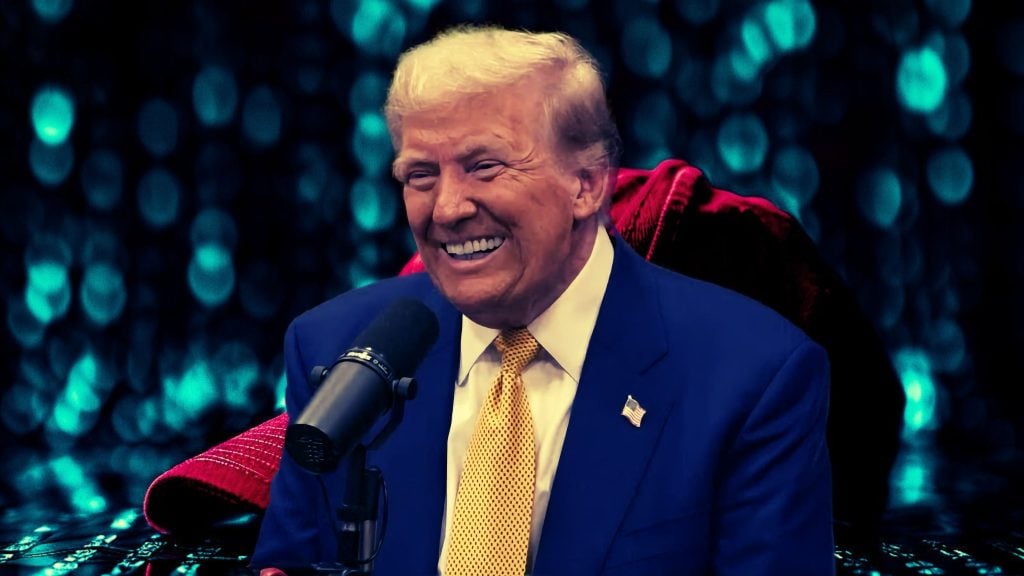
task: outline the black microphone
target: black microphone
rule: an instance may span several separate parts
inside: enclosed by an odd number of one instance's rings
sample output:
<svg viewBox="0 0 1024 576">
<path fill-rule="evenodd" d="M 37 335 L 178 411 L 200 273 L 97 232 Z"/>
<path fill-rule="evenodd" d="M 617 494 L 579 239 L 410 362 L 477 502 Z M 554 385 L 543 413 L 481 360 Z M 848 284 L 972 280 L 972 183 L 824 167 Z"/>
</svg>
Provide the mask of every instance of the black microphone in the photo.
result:
<svg viewBox="0 0 1024 576">
<path fill-rule="evenodd" d="M 336 468 L 340 459 L 353 449 L 381 415 L 390 408 L 396 395 L 411 399 L 415 394 L 414 382 L 409 378 L 438 338 L 438 321 L 432 311 L 419 301 L 404 299 L 396 301 L 376 318 L 354 341 L 351 347 L 339 357 L 331 367 L 315 367 L 313 376 L 322 382 L 314 396 L 295 422 L 287 427 L 285 442 L 286 450 L 301 466 L 315 473 L 329 472 Z"/>
</svg>

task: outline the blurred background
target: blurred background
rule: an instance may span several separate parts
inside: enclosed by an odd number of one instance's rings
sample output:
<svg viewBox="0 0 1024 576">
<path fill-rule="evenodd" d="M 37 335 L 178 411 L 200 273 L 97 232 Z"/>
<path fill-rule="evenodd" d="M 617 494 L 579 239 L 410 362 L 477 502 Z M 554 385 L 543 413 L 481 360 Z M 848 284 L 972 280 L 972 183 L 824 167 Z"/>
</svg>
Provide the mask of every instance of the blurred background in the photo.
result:
<svg viewBox="0 0 1024 576">
<path fill-rule="evenodd" d="M 392 150 L 380 108 L 399 52 L 457 22 L 486 22 L 573 34 L 598 58 L 607 74 L 610 98 L 625 144 L 624 166 L 650 168 L 665 158 L 683 158 L 704 169 L 715 186 L 769 199 L 798 218 L 825 257 L 849 284 L 890 351 L 907 396 L 903 448 L 892 477 L 892 516 L 919 520 L 931 530 L 955 530 L 966 516 L 1020 519 L 1005 495 L 1020 478 L 1024 417 L 1019 391 L 1024 342 L 1024 170 L 1024 10 L 1019 2 L 955 0 L 868 0 L 860 2 L 792 0 L 503 0 L 310 0 L 265 2 L 23 0 L 0 3 L 0 250 L 0 304 L 0 509 L 39 507 L 61 512 L 108 513 L 140 506 L 149 482 L 168 467 L 282 411 L 282 337 L 291 318 L 335 294 L 395 274 L 412 253 L 398 184 L 389 177 Z"/>
</svg>

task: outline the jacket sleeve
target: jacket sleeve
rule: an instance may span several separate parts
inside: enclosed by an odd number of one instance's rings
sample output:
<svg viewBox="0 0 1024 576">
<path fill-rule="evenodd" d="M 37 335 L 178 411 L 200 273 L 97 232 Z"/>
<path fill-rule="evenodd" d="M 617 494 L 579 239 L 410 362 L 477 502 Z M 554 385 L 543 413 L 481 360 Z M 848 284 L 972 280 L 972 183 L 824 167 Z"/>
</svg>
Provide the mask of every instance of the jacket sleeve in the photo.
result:
<svg viewBox="0 0 1024 576">
<path fill-rule="evenodd" d="M 823 349 L 809 340 L 795 348 L 768 384 L 746 421 L 725 460 L 713 516 L 713 541 L 717 542 L 712 559 L 717 575 L 777 574 L 819 576 L 834 574 L 835 566 L 832 526 L 830 465 L 825 437 L 828 411 L 828 359 Z"/>
<path fill-rule="evenodd" d="M 283 568 L 308 566 L 314 563 L 335 561 L 337 548 L 330 504 L 324 502 L 326 496 L 317 477 L 299 466 L 284 450 L 280 467 L 271 484 L 269 501 L 251 563 L 254 568 L 273 567 Z M 295 421 L 314 393 L 306 377 L 310 368 L 303 359 L 296 321 L 286 331 L 284 351 L 287 383 L 286 394 L 286 407 L 290 421 Z M 324 476 L 323 482 L 331 482 L 330 477 Z"/>
</svg>

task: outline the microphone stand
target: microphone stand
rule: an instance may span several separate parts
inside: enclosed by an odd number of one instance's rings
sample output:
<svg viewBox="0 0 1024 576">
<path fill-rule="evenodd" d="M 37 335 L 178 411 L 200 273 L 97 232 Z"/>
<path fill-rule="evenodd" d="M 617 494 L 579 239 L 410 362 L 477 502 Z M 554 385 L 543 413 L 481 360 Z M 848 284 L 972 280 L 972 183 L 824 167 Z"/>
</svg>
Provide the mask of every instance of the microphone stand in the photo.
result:
<svg viewBox="0 0 1024 576">
<path fill-rule="evenodd" d="M 353 450 L 348 459 L 345 494 L 343 503 L 337 510 L 337 518 L 341 523 L 341 530 L 338 536 L 338 557 L 349 570 L 342 572 L 348 576 L 368 576 L 372 574 L 373 564 L 372 558 L 376 544 L 379 495 L 382 483 L 382 473 L 378 467 L 366 468 L 366 447 L 359 443 Z"/>
<path fill-rule="evenodd" d="M 335 573 L 344 576 L 371 576 L 373 572 L 373 560 L 382 542 L 377 541 L 380 493 L 384 483 L 382 472 L 378 467 L 366 467 L 366 452 L 380 447 L 398 427 L 404 416 L 405 401 L 416 396 L 416 381 L 412 378 L 403 377 L 392 383 L 392 405 L 387 423 L 367 446 L 358 443 L 349 454 L 347 465 L 346 484 L 343 502 L 336 512 L 342 528 L 338 536 L 338 557 L 341 564 L 321 564 L 315 567 L 319 573 Z M 385 490 L 385 511 L 384 526 L 386 527 L 387 500 Z"/>
</svg>

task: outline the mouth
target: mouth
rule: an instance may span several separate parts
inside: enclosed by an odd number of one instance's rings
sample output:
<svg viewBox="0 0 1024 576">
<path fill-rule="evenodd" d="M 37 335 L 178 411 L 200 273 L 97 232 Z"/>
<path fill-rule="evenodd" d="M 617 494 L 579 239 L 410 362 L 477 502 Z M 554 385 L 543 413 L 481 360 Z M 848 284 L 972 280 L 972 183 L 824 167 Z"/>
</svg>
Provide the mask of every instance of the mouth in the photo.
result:
<svg viewBox="0 0 1024 576">
<path fill-rule="evenodd" d="M 505 240 L 502 236 L 493 236 L 491 237 L 484 237 L 468 240 L 461 242 L 447 242 L 442 244 L 442 248 L 450 258 L 461 261 L 476 260 L 484 258 L 502 246 Z"/>
</svg>

